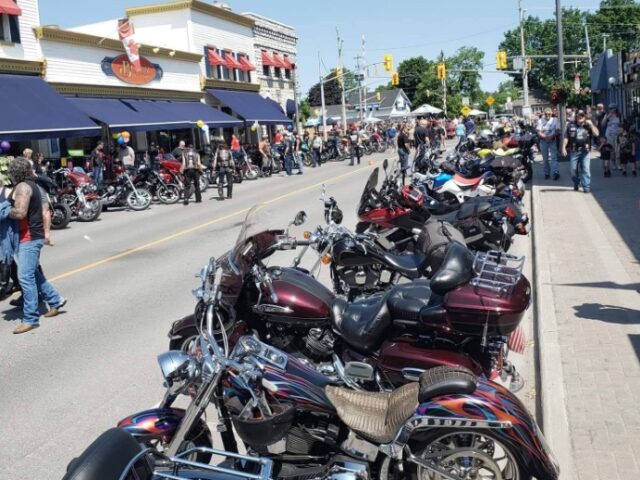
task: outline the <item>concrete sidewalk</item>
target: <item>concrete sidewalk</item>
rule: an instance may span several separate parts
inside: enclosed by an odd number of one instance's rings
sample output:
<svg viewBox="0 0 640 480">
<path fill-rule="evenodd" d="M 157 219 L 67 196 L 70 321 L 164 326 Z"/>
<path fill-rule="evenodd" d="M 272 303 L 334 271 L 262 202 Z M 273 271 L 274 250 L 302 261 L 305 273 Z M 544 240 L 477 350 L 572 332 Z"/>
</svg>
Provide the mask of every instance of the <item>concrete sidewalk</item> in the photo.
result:
<svg viewBox="0 0 640 480">
<path fill-rule="evenodd" d="M 539 336 L 542 413 L 545 435 L 562 463 L 561 479 L 640 479 L 640 365 L 640 178 L 624 177 L 616 171 L 612 178 L 603 178 L 600 160 L 592 159 L 592 193 L 573 192 L 568 163 L 561 164 L 561 179 L 557 181 L 543 180 L 541 164 L 536 165 L 533 207 L 534 248 L 536 265 L 537 329 Z"/>
</svg>

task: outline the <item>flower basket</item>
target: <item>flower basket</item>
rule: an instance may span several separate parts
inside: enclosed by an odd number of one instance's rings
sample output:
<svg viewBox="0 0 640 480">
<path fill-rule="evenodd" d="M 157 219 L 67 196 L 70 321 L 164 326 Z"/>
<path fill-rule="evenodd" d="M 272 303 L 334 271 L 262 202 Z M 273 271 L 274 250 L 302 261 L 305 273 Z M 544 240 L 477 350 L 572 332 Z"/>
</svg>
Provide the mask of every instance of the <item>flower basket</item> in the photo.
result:
<svg viewBox="0 0 640 480">
<path fill-rule="evenodd" d="M 566 103 L 570 95 L 571 91 L 570 87 L 568 85 L 561 83 L 555 83 L 551 85 L 549 93 L 549 98 L 552 105 L 556 105 Z"/>
</svg>

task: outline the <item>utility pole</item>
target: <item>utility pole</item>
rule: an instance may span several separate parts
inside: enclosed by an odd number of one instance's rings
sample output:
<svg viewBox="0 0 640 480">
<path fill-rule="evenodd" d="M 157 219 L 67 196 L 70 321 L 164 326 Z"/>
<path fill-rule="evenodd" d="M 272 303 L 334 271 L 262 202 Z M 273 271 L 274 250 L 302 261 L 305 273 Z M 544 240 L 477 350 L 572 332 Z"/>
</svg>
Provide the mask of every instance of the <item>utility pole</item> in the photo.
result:
<svg viewBox="0 0 640 480">
<path fill-rule="evenodd" d="M 518 1 L 520 25 L 520 38 L 521 48 L 522 64 L 523 86 L 523 115 L 526 119 L 530 117 L 529 91 L 528 80 L 528 69 L 525 46 L 524 25 L 524 11 L 522 8 L 522 0 Z"/>
<path fill-rule="evenodd" d="M 588 25 L 585 22 L 584 26 L 585 36 L 586 46 L 588 58 L 589 69 L 593 68 L 592 67 L 592 56 L 589 37 Z"/>
<path fill-rule="evenodd" d="M 337 80 L 341 86 L 341 106 L 342 128 L 345 133 L 347 128 L 346 111 L 345 93 L 344 76 L 344 70 L 342 58 L 342 49 L 343 41 L 341 40 L 338 28 L 336 27 L 337 40 L 338 46 L 338 66 L 343 75 Z"/>
<path fill-rule="evenodd" d="M 447 91 L 446 74 L 442 80 L 441 79 L 443 91 L 443 110 L 446 117 L 447 115 Z M 443 51 L 441 49 L 441 63 L 445 64 L 445 59 Z"/>
<path fill-rule="evenodd" d="M 363 107 L 362 84 L 362 76 L 360 68 L 360 62 L 361 56 L 354 57 L 356 61 L 357 79 L 358 83 L 359 103 L 359 119 L 361 123 L 363 120 Z"/>
<path fill-rule="evenodd" d="M 556 0 L 556 23 L 557 31 L 558 53 L 558 76 L 563 83 L 565 80 L 564 55 L 563 36 L 562 13 L 561 0 Z M 560 132 L 560 139 L 561 145 L 563 144 L 566 127 L 566 111 L 564 103 L 559 105 L 559 115 L 561 131 Z"/>
<path fill-rule="evenodd" d="M 367 70 L 365 52 L 365 38 L 364 33 L 361 38 L 361 54 L 363 65 L 363 89 L 362 93 L 363 105 L 363 111 L 366 115 L 367 103 L 367 78 L 366 74 Z"/>
<path fill-rule="evenodd" d="M 603 52 L 606 52 L 607 48 L 607 39 L 609 35 L 609 34 L 604 33 L 602 34 L 603 40 Z"/>
<path fill-rule="evenodd" d="M 326 114 L 325 104 L 324 85 L 324 80 L 322 74 L 321 65 L 321 61 L 320 52 L 318 52 L 319 79 L 320 84 L 321 96 L 321 110 L 323 130 L 323 135 L 325 141 L 328 137 L 327 133 Z"/>
</svg>

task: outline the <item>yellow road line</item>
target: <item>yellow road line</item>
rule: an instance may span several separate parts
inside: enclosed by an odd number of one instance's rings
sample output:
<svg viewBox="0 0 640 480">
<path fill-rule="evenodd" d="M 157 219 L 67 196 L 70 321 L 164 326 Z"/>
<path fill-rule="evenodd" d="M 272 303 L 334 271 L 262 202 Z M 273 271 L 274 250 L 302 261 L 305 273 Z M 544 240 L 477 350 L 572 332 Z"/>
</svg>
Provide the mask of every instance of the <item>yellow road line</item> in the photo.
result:
<svg viewBox="0 0 640 480">
<path fill-rule="evenodd" d="M 199 230 L 228 219 L 245 213 L 249 211 L 251 207 L 248 207 L 211 220 L 201 224 L 175 233 L 145 244 L 130 249 L 123 252 L 88 264 L 53 277 L 49 281 L 58 281 L 69 277 L 95 268 L 108 263 L 134 254 Z M 329 178 L 315 184 L 295 190 L 272 199 L 261 203 L 266 204 L 272 204 L 287 198 L 309 190 L 315 189 L 322 185 L 337 181 L 365 170 L 369 166 L 365 166 L 334 177 Z"/>
</svg>

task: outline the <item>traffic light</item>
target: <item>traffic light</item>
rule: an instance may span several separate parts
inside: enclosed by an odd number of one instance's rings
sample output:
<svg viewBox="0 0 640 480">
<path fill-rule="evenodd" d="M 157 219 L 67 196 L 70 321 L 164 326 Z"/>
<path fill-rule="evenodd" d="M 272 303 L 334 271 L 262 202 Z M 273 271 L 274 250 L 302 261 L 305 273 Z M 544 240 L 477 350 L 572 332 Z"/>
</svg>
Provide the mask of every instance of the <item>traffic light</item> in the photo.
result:
<svg viewBox="0 0 640 480">
<path fill-rule="evenodd" d="M 383 58 L 383 62 L 384 68 L 385 71 L 389 72 L 393 71 L 393 58 L 392 54 L 385 54 Z"/>
<path fill-rule="evenodd" d="M 498 51 L 496 55 L 496 61 L 497 69 L 503 70 L 508 68 L 507 56 L 507 52 L 505 51 Z"/>
<path fill-rule="evenodd" d="M 381 99 L 381 95 L 380 91 L 377 91 L 376 94 L 376 99 L 379 103 Z"/>
<path fill-rule="evenodd" d="M 527 58 L 526 61 L 526 69 L 529 73 L 531 71 L 532 67 L 532 60 L 531 58 Z"/>
<path fill-rule="evenodd" d="M 397 72 L 393 72 L 391 76 L 391 82 L 393 86 L 398 86 L 399 84 L 399 75 Z"/>
<path fill-rule="evenodd" d="M 446 77 L 446 67 L 444 63 L 441 63 L 437 65 L 437 75 L 438 79 L 444 80 Z"/>
</svg>

